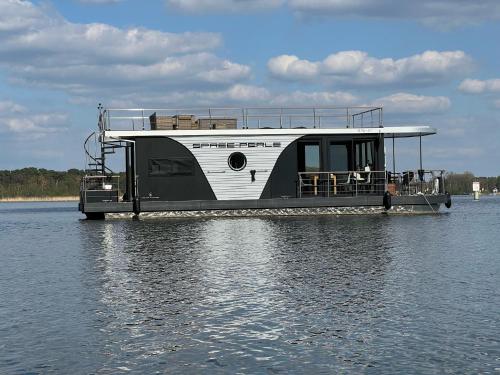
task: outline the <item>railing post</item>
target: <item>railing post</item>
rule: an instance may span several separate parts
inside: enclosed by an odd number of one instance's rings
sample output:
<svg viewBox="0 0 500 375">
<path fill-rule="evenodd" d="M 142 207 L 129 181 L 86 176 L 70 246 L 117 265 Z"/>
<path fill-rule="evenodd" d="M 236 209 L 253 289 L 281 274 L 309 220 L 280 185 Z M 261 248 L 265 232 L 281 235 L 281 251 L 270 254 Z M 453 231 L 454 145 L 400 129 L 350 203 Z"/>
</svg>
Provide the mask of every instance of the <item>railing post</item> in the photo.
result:
<svg viewBox="0 0 500 375">
<path fill-rule="evenodd" d="M 327 197 L 330 197 L 330 184 L 331 186 L 330 179 L 330 173 L 327 173 Z"/>
<path fill-rule="evenodd" d="M 441 178 L 442 188 L 441 193 L 443 193 L 443 195 L 446 191 L 445 184 L 445 173 L 442 169 L 441 174 Z"/>
<path fill-rule="evenodd" d="M 301 176 L 299 171 L 298 178 L 298 194 L 300 199 L 301 197 L 302 189 L 301 184 L 302 180 L 301 182 Z"/>
<path fill-rule="evenodd" d="M 316 112 L 314 107 L 313 110 L 313 128 L 316 128 Z"/>
</svg>

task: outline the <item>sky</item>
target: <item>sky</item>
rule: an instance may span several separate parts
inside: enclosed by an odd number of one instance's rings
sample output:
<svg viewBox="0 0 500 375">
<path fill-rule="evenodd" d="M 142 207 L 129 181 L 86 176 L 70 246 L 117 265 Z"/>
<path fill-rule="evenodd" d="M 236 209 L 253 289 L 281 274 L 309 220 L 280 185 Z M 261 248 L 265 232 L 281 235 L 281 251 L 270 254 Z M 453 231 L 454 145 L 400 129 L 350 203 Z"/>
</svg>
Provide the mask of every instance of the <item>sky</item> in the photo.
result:
<svg viewBox="0 0 500 375">
<path fill-rule="evenodd" d="M 439 134 L 423 138 L 423 162 L 426 169 L 443 169 L 455 172 L 469 171 L 482 176 L 500 176 L 499 150 L 500 135 L 500 0 L 146 0 L 58 0 L 44 1 L 0 0 L 0 170 L 31 166 L 59 170 L 84 167 L 83 140 L 97 128 L 97 104 L 102 103 L 106 107 L 157 108 L 189 107 L 312 106 L 383 105 L 385 124 L 420 124 L 435 127 Z M 418 140 L 396 140 L 397 168 L 418 168 Z"/>
</svg>

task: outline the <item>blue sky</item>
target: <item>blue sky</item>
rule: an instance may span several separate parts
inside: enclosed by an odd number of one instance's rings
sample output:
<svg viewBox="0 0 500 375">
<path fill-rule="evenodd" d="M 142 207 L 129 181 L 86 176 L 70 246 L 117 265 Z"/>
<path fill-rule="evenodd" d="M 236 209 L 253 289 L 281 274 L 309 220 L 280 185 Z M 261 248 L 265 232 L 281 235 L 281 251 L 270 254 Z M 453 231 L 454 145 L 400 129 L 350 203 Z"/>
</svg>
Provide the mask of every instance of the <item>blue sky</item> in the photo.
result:
<svg viewBox="0 0 500 375">
<path fill-rule="evenodd" d="M 0 170 L 32 166 L 54 169 L 83 168 L 82 143 L 86 135 L 96 128 L 96 103 L 117 107 L 153 107 L 287 105 L 383 105 L 386 123 L 427 124 L 438 128 L 438 135 L 424 138 L 424 168 L 444 168 L 458 173 L 467 170 L 479 175 L 499 175 L 498 150 L 500 135 L 500 0 L 357 0 L 147 0 L 64 0 L 42 1 L 0 0 Z M 418 162 L 418 140 L 397 141 L 398 168 L 416 167 Z"/>
</svg>

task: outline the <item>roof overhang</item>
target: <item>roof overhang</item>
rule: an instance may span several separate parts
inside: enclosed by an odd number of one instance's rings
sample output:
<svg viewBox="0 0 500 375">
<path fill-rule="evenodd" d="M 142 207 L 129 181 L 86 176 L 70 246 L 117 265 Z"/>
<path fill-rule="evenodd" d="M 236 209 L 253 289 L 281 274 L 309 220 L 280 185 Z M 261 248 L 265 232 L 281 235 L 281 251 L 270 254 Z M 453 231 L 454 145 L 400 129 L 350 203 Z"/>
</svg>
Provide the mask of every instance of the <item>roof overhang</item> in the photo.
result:
<svg viewBox="0 0 500 375">
<path fill-rule="evenodd" d="M 111 139 L 145 137 L 167 137 L 212 136 L 231 136 L 284 135 L 297 135 L 301 136 L 312 135 L 380 135 L 386 138 L 398 138 L 415 137 L 431 135 L 437 133 L 436 129 L 428 126 L 397 126 L 399 127 L 355 128 L 323 128 L 291 129 L 287 128 L 279 129 L 241 129 L 207 130 L 113 130 L 105 131 L 105 139 Z"/>
</svg>

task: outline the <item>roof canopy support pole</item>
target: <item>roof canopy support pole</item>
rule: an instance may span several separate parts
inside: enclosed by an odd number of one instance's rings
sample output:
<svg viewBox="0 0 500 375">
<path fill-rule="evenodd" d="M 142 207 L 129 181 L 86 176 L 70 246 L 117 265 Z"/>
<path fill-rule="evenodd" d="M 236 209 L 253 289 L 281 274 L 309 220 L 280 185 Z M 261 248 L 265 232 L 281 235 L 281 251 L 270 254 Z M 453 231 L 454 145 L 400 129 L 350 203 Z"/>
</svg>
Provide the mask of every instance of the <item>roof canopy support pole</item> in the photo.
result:
<svg viewBox="0 0 500 375">
<path fill-rule="evenodd" d="M 422 170 L 422 136 L 420 132 L 419 141 L 419 149 L 420 165 L 420 170 Z"/>
<path fill-rule="evenodd" d="M 392 153 L 393 175 L 395 175 L 396 171 L 395 173 L 396 168 L 395 163 L 395 138 L 393 133 L 392 142 Z"/>
<path fill-rule="evenodd" d="M 424 171 L 423 173 L 422 164 L 422 136 L 420 132 L 419 141 L 419 148 L 420 164 L 420 168 L 418 172 L 420 183 L 420 191 L 422 191 L 423 187 Z"/>
</svg>

